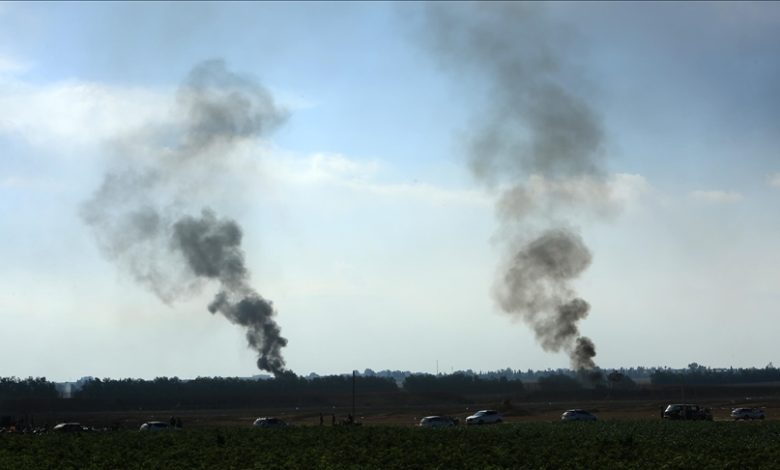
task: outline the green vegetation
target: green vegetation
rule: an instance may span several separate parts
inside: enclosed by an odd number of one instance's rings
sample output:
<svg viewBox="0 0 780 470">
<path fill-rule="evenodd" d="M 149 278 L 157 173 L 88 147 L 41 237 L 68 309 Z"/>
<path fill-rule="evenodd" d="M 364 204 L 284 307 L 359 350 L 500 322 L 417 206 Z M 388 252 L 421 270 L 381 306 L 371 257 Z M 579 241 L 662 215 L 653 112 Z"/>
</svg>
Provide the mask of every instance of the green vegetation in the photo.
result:
<svg viewBox="0 0 780 470">
<path fill-rule="evenodd" d="M 101 433 L 25 435 L 0 434 L 0 468 L 366 468 L 736 468 L 773 468 L 780 459 L 780 448 L 777 444 L 780 428 L 779 422 L 735 423 L 731 422 L 599 422 L 595 423 L 531 423 L 470 428 L 428 429 L 393 427 L 303 427 L 281 429 L 256 429 L 230 428 L 150 434 L 130 431 Z"/>
</svg>

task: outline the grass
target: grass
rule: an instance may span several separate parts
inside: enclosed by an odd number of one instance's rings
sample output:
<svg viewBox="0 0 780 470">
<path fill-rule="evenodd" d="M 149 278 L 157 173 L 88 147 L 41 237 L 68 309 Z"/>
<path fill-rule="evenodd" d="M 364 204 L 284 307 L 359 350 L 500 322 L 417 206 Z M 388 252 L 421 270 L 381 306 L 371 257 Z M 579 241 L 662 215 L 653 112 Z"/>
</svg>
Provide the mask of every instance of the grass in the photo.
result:
<svg viewBox="0 0 780 470">
<path fill-rule="evenodd" d="M 523 423 L 473 428 L 425 429 L 398 427 L 293 427 L 285 429 L 256 429 L 234 428 L 206 430 L 187 430 L 176 433 L 144 433 L 129 431 L 67 435 L 0 435 L 0 468 L 269 468 L 379 468 L 383 469 L 432 468 L 452 469 L 471 468 L 775 468 L 780 460 L 780 422 L 693 422 L 607 421 L 594 423 Z"/>
</svg>

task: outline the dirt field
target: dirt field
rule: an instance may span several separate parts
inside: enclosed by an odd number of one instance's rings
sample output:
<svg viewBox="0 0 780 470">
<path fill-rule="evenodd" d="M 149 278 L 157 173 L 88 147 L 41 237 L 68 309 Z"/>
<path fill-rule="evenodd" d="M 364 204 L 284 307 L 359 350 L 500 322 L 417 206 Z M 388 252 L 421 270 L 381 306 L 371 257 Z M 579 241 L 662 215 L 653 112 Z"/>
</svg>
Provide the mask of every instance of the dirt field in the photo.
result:
<svg viewBox="0 0 780 470">
<path fill-rule="evenodd" d="M 668 404 L 682 400 L 648 401 L 622 400 L 600 400 L 596 401 L 519 402 L 503 403 L 487 402 L 470 404 L 466 406 L 448 405 L 413 405 L 393 407 L 372 407 L 358 406 L 355 413 L 357 421 L 367 426 L 380 425 L 414 426 L 422 417 L 430 415 L 451 415 L 465 422 L 465 417 L 480 409 L 498 409 L 503 413 L 506 422 L 552 422 L 560 420 L 561 413 L 566 409 L 583 408 L 597 415 L 600 420 L 660 420 L 661 411 Z M 186 428 L 235 427 L 249 427 L 258 416 L 278 416 L 293 425 L 319 426 L 321 412 L 325 426 L 330 426 L 334 415 L 338 424 L 352 411 L 349 407 L 331 408 L 262 408 L 206 410 L 145 410 L 51 413 L 36 413 L 32 417 L 37 425 L 51 425 L 65 421 L 77 421 L 89 426 L 129 429 L 136 428 L 146 421 L 157 420 L 168 421 L 172 415 L 180 418 Z M 780 420 L 780 397 L 743 397 L 685 401 L 699 404 L 710 408 L 716 421 L 731 420 L 729 413 L 735 407 L 759 407 L 764 408 L 767 420 Z"/>
<path fill-rule="evenodd" d="M 38 413 L 26 416 L 39 427 L 72 420 L 97 429 L 115 430 L 110 432 L 56 433 L 0 433 L 0 468 L 274 468 L 401 468 L 575 468 L 776 468 L 780 450 L 776 443 L 780 430 L 780 399 L 771 388 L 764 394 L 739 393 L 719 398 L 651 400 L 621 399 L 538 401 L 508 400 L 470 400 L 468 405 L 442 405 L 438 399 L 426 404 L 367 406 L 358 396 L 355 416 L 362 426 L 331 426 L 333 414 L 339 422 L 351 411 L 349 406 L 326 409 L 311 407 L 278 407 L 210 410 L 125 410 L 121 411 Z M 466 416 L 480 409 L 499 409 L 504 415 L 506 424 L 491 426 L 462 426 L 435 430 L 415 427 L 423 415 L 442 414 L 458 417 L 463 425 Z M 662 422 L 661 411 L 668 403 L 697 403 L 711 409 L 716 422 Z M 142 422 L 154 420 L 168 421 L 173 415 L 182 421 L 184 431 L 157 433 L 137 432 Z M 763 407 L 768 418 L 762 422 L 732 422 L 728 415 L 733 407 Z M 599 423 L 561 423 L 560 416 L 564 409 L 584 408 L 598 415 Z M 260 416 L 278 416 L 293 426 L 281 429 L 260 429 L 250 426 Z M 325 420 L 320 428 L 320 412 Z M 659 395 L 671 397 L 667 390 Z"/>
</svg>

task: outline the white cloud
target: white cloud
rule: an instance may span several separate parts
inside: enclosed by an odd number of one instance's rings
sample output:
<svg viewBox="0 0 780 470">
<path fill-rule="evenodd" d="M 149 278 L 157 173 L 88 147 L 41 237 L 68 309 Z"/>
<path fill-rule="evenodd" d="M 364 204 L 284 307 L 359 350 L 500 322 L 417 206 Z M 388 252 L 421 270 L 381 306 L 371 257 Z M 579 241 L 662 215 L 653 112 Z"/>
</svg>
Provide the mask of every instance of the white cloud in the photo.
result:
<svg viewBox="0 0 780 470">
<path fill-rule="evenodd" d="M 697 190 L 689 193 L 689 197 L 697 201 L 719 204 L 729 204 L 738 202 L 744 199 L 743 195 L 740 193 L 735 191 L 713 190 Z"/>
<path fill-rule="evenodd" d="M 32 85 L 21 80 L 7 79 L 0 82 L 0 131 L 20 136 L 33 144 L 57 148 L 74 145 L 98 145 L 108 140 L 128 135 L 141 129 L 169 124 L 173 118 L 170 112 L 174 98 L 173 90 L 156 90 L 145 88 L 113 86 L 93 82 L 71 81 L 42 85 Z M 265 150 L 255 147 L 247 151 L 265 153 L 262 172 L 283 184 L 336 187 L 377 197 L 420 200 L 432 204 L 462 204 L 492 208 L 495 197 L 480 189 L 446 188 L 436 184 L 415 181 L 401 182 L 384 180 L 381 162 L 370 160 L 359 160 L 333 153 L 317 153 L 303 157 L 287 154 L 278 149 Z M 532 206 L 544 211 L 551 201 L 569 200 L 570 206 L 609 215 L 617 213 L 621 208 L 630 207 L 648 190 L 648 184 L 641 175 L 616 174 L 606 181 L 584 178 L 561 181 L 532 176 L 524 187 Z M 0 66 L 19 70 L 23 68 L 19 63 L 0 59 Z M 305 107 L 313 104 L 296 101 L 293 94 L 287 93 L 286 103 Z M 19 187 L 23 182 L 8 179 L 1 182 L 4 187 Z"/>
<path fill-rule="evenodd" d="M 170 98 L 166 95 L 145 89 L 116 87 L 88 82 L 70 81 L 41 86 L 34 86 L 18 81 L 11 80 L 0 83 L 0 132 L 15 134 L 36 145 L 46 145 L 95 144 L 123 133 L 165 118 Z"/>
<path fill-rule="evenodd" d="M 772 186 L 778 188 L 780 188 L 780 173 L 775 173 L 768 178 L 768 183 Z"/>
<path fill-rule="evenodd" d="M 272 176 L 280 185 L 289 184 L 301 186 L 330 186 L 378 197 L 414 199 L 432 204 L 458 204 L 483 207 L 488 210 L 493 210 L 495 195 L 478 188 L 450 188 L 422 181 L 402 182 L 384 180 L 384 164 L 373 160 L 359 160 L 335 153 L 317 153 L 302 157 L 285 153 L 277 149 L 268 153 L 263 162 L 263 173 Z M 617 173 L 604 180 L 581 178 L 562 180 L 550 180 L 540 176 L 531 176 L 523 187 L 531 201 L 534 210 L 551 210 L 563 200 L 568 201 L 567 208 L 578 208 L 610 216 L 635 206 L 652 188 L 642 175 Z M 502 193 L 511 188 L 502 188 Z"/>
<path fill-rule="evenodd" d="M 272 175 L 279 183 L 308 186 L 331 186 L 380 197 L 407 198 L 420 200 L 435 204 L 447 204 L 492 205 L 492 199 L 482 191 L 474 189 L 451 189 L 424 182 L 401 183 L 381 181 L 382 165 L 374 160 L 363 161 L 349 158 L 341 154 L 317 153 L 302 158 L 275 152 L 264 161 L 264 172 Z"/>
<path fill-rule="evenodd" d="M 14 75 L 21 74 L 27 71 L 31 68 L 31 64 L 29 62 L 25 62 L 6 56 L 0 56 L 0 76 L 5 75 Z"/>
<path fill-rule="evenodd" d="M 172 123 L 171 109 L 174 98 L 173 90 L 154 90 L 146 88 L 111 86 L 95 82 L 69 81 L 43 85 L 33 85 L 17 79 L 0 80 L 0 132 L 21 137 L 33 145 L 57 149 L 78 145 L 93 146 L 155 126 L 161 127 Z M 411 198 L 434 204 L 465 204 L 492 205 L 490 196 L 479 190 L 449 189 L 425 182 L 381 182 L 381 163 L 371 160 L 363 161 L 332 153 L 317 153 L 304 157 L 290 155 L 281 150 L 250 146 L 238 151 L 264 153 L 262 173 L 270 175 L 281 184 L 306 185 L 326 185 L 380 197 Z M 14 188 L 39 186 L 33 182 L 16 178 L 5 178 L 0 184 L 3 188 Z M 314 105 L 293 99 L 289 93 L 284 102 L 295 107 Z M 21 70 L 14 62 L 3 62 L 0 57 L 0 70 L 4 66 Z M 243 155 L 245 160 L 252 160 L 258 155 Z"/>
<path fill-rule="evenodd" d="M 65 186 L 59 181 L 46 177 L 39 176 L 33 177 L 29 176 L 11 175 L 0 179 L 0 189 L 11 190 L 18 190 L 23 191 L 27 190 L 42 191 L 58 191 L 64 189 Z"/>
<path fill-rule="evenodd" d="M 268 162 L 273 168 L 275 174 L 289 181 L 301 184 L 332 183 L 340 183 L 370 179 L 377 174 L 378 163 L 374 161 L 360 162 L 340 154 L 324 153 L 316 153 L 304 158 L 277 154 Z"/>
<path fill-rule="evenodd" d="M 642 196 L 652 191 L 651 185 L 643 176 L 639 174 L 617 173 L 612 176 L 610 183 L 612 199 L 625 205 L 630 206 L 638 202 Z"/>
<path fill-rule="evenodd" d="M 171 111 L 175 97 L 173 90 L 115 86 L 92 82 L 73 80 L 42 85 L 32 84 L 11 76 L 29 69 L 30 65 L 0 55 L 0 133 L 15 134 L 36 145 L 52 145 L 56 146 L 73 144 L 86 145 L 95 144 L 152 126 L 161 126 L 171 123 L 173 118 Z M 312 101 L 286 91 L 278 101 L 292 110 L 316 106 Z"/>
<path fill-rule="evenodd" d="M 386 184 L 378 183 L 369 183 L 365 182 L 357 183 L 352 182 L 347 185 L 351 188 L 368 192 L 376 195 L 393 197 L 414 198 L 422 200 L 435 204 L 457 204 L 480 205 L 492 205 L 492 200 L 484 192 L 476 190 L 460 189 L 449 189 L 423 182 Z"/>
</svg>

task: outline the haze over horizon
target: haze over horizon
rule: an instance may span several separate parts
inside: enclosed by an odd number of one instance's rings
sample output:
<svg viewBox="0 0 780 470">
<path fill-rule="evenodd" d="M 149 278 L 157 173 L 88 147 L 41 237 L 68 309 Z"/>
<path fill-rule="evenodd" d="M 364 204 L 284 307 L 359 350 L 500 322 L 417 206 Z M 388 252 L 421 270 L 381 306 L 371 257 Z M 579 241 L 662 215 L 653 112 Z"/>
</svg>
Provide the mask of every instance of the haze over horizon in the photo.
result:
<svg viewBox="0 0 780 470">
<path fill-rule="evenodd" d="M 512 14 L 495 15 L 496 4 L 414 5 L 387 3 L 5 3 L 0 6 L 0 331 L 4 331 L 0 376 L 43 376 L 60 381 L 82 377 L 251 376 L 272 369 L 327 375 L 356 369 L 440 371 L 557 368 L 594 361 L 600 367 L 663 366 L 761 367 L 775 361 L 780 299 L 780 210 L 780 5 L 773 3 L 552 3 L 500 6 Z M 115 194 L 105 208 L 113 239 L 85 221 L 84 208 L 112 173 L 159 177 Z M 131 231 L 150 222 L 112 225 L 119 205 L 150 211 L 179 229 L 207 226 L 204 237 L 178 235 L 176 247 L 169 232 Z M 215 66 L 224 73 L 195 106 L 188 93 L 198 72 Z M 238 308 L 248 298 L 263 307 L 251 320 Z M 580 338 L 591 339 L 597 356 L 581 355 Z M 219 238 L 225 247 L 198 258 Z"/>
</svg>

